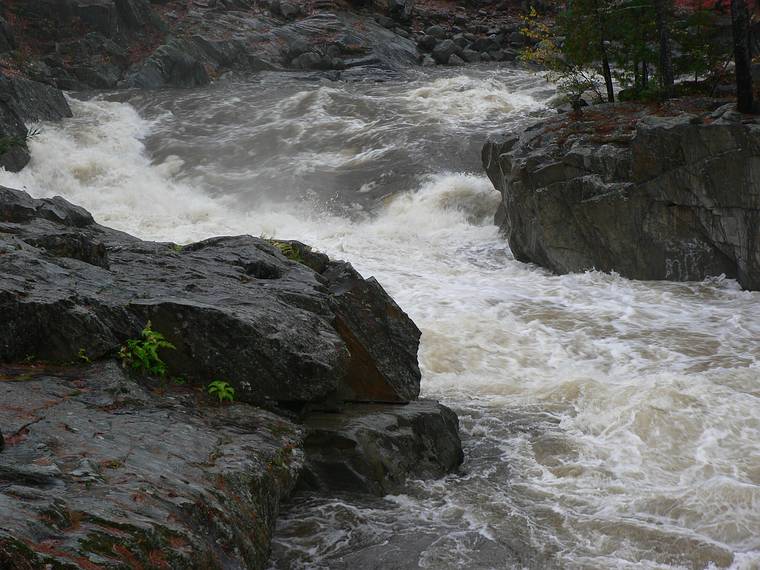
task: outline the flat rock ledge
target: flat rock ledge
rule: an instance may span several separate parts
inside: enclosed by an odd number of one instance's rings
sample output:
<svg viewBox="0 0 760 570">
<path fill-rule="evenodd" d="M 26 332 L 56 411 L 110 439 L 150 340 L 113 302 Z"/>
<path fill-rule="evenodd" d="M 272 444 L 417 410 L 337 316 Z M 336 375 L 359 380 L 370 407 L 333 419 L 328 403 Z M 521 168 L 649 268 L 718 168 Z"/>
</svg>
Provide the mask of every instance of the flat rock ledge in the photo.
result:
<svg viewBox="0 0 760 570">
<path fill-rule="evenodd" d="M 640 104 L 591 107 L 575 118 L 570 113 L 533 125 L 520 135 L 486 143 L 482 163 L 503 201 L 495 218 L 518 260 L 536 263 L 559 274 L 593 269 L 617 272 L 628 279 L 692 281 L 723 274 L 736 279 L 744 289 L 760 290 L 760 126 L 755 119 L 737 114 L 730 103 L 715 109 L 674 109 L 656 114 Z"/>
<path fill-rule="evenodd" d="M 417 356 L 420 331 L 374 279 L 364 279 L 347 263 L 332 260 L 298 242 L 276 242 L 245 236 L 215 238 L 186 246 L 144 241 L 96 224 L 88 212 L 59 198 L 38 200 L 21 191 L 0 187 L 0 426 L 0 567 L 12 570 L 52 568 L 92 570 L 114 568 L 265 568 L 279 504 L 297 489 L 380 494 L 402 487 L 407 478 L 437 477 L 455 469 L 463 461 L 457 416 L 439 403 L 418 399 L 420 378 Z M 164 380 L 141 375 L 123 365 L 117 353 L 127 339 L 137 338 L 148 322 L 177 348 L 160 352 L 171 372 Z M 221 378 L 236 388 L 236 403 L 218 405 L 205 392 L 207 383 Z"/>
</svg>

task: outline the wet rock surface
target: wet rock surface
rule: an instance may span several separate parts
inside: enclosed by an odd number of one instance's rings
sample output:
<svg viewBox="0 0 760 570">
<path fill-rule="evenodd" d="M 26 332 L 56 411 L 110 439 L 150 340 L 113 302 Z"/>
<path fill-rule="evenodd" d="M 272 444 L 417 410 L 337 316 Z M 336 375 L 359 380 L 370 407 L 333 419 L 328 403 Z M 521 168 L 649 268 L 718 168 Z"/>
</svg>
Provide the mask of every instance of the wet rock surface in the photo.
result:
<svg viewBox="0 0 760 570">
<path fill-rule="evenodd" d="M 0 567 L 10 570 L 30 568 L 123 568 L 125 563 L 134 568 L 261 568 L 269 556 L 269 542 L 281 499 L 291 491 L 302 464 L 302 428 L 274 414 L 245 404 L 218 406 L 189 390 L 159 391 L 158 386 L 138 385 L 116 362 L 105 362 L 82 367 L 0 366 L 0 420 L 6 435 L 6 448 L 0 455 Z"/>
<path fill-rule="evenodd" d="M 30 132 L 26 124 L 41 121 L 56 121 L 71 116 L 71 112 L 62 92 L 50 86 L 20 77 L 9 77 L 0 73 L 0 165 L 10 172 L 19 172 L 30 160 L 27 142 Z"/>
<path fill-rule="evenodd" d="M 760 123 L 736 113 L 731 104 L 715 109 L 680 111 L 652 114 L 646 107 L 632 105 L 592 108 L 575 118 L 568 114 L 532 126 L 521 135 L 485 144 L 482 163 L 503 200 L 496 218 L 518 260 L 533 262 L 559 273 L 589 270 L 615 271 L 630 279 L 689 281 L 724 274 L 739 281 L 745 289 L 760 290 L 760 199 L 757 170 L 760 163 Z"/>
<path fill-rule="evenodd" d="M 307 415 L 303 420 L 308 432 L 305 444 L 308 459 L 301 482 L 304 487 L 321 490 L 371 492 L 381 496 L 399 487 L 407 477 L 428 478 L 439 477 L 457 468 L 463 460 L 457 417 L 450 409 L 434 401 L 418 400 L 407 404 L 388 406 L 372 404 L 351 404 L 339 413 L 320 412 Z"/>
<path fill-rule="evenodd" d="M 285 0 L 166 0 L 158 3 L 145 0 L 67 0 L 60 2 L 30 0 L 0 4 L 0 69 L 66 90 L 109 89 L 120 87 L 156 88 L 163 87 L 192 87 L 206 84 L 228 71 L 293 70 L 331 71 L 334 78 L 347 70 L 346 78 L 381 74 L 426 61 L 421 55 L 436 50 L 435 61 L 441 64 L 487 61 L 510 61 L 525 40 L 519 35 L 519 7 L 516 2 L 501 2 L 473 5 L 450 1 L 370 0 L 310 0 L 302 3 Z"/>
<path fill-rule="evenodd" d="M 0 387 L 0 567 L 15 570 L 51 566 L 82 569 L 133 567 L 156 568 L 264 568 L 278 506 L 297 484 L 313 493 L 339 491 L 379 494 L 402 485 L 406 478 L 438 477 L 454 469 L 463 461 L 456 414 L 435 402 L 418 400 L 420 375 L 416 359 L 420 331 L 374 279 L 364 279 L 347 263 L 334 261 L 298 242 L 276 242 L 245 236 L 214 238 L 182 247 L 175 244 L 147 242 L 96 224 L 88 212 L 59 198 L 37 200 L 18 190 L 0 188 Z M 117 353 L 126 340 L 138 337 L 148 321 L 177 348 L 160 352 L 171 372 L 164 380 L 126 369 Z M 222 379 L 235 386 L 237 402 L 221 406 L 205 392 L 209 381 Z"/>
<path fill-rule="evenodd" d="M 92 359 L 112 355 L 128 338 L 137 338 L 148 320 L 177 347 L 164 355 L 173 373 L 203 384 L 220 377 L 233 384 L 241 401 L 306 403 L 334 399 L 401 402 L 418 397 L 420 376 L 416 358 L 420 331 L 375 280 L 365 280 L 348 264 L 325 260 L 322 273 L 286 257 L 272 242 L 248 236 L 214 238 L 183 247 L 143 241 L 95 224 L 87 212 L 60 199 L 36 200 L 19 191 L 0 188 L 0 311 L 5 316 L 0 338 L 0 361 L 18 361 L 28 357 L 53 362 L 73 362 L 82 351 Z"/>
</svg>

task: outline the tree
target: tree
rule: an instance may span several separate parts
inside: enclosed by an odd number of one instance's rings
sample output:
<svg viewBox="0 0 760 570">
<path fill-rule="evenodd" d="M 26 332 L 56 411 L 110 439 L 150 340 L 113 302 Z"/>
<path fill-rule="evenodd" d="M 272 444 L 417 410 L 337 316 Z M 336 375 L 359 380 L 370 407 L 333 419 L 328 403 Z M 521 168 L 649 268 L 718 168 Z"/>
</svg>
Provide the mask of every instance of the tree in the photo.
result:
<svg viewBox="0 0 760 570">
<path fill-rule="evenodd" d="M 750 25 L 749 11 L 745 0 L 731 0 L 730 6 L 732 26 L 733 44 L 737 93 L 737 110 L 743 113 L 750 113 L 754 112 L 753 90 L 751 70 Z"/>
<path fill-rule="evenodd" d="M 654 0 L 654 4 L 659 48 L 659 72 L 660 84 L 663 94 L 667 98 L 672 97 L 674 85 L 674 76 L 672 60 L 672 51 L 670 37 L 670 17 L 671 7 L 668 0 Z"/>
</svg>

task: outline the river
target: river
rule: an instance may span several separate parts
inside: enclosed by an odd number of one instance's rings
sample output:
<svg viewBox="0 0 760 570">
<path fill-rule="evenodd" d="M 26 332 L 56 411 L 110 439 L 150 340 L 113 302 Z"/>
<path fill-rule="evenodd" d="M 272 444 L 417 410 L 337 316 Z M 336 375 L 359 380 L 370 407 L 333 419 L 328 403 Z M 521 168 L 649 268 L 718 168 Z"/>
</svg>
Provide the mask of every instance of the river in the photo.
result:
<svg viewBox="0 0 760 570">
<path fill-rule="evenodd" d="M 288 505 L 278 524 L 272 563 L 273 569 L 709 568 L 760 569 L 760 293 L 742 292 L 734 281 L 718 278 L 698 283 L 637 282 L 598 272 L 560 276 L 515 260 L 492 222 L 499 197 L 481 171 L 479 153 L 486 136 L 515 129 L 544 114 L 551 89 L 540 77 L 508 67 L 412 71 L 374 81 L 334 82 L 308 74 L 271 73 L 231 77 L 203 89 L 110 93 L 72 101 L 75 118 L 44 129 L 32 142 L 33 163 L 19 174 L 0 173 L 0 183 L 45 196 L 59 194 L 93 212 L 98 222 L 150 239 L 187 242 L 215 235 L 244 233 L 304 241 L 335 257 L 350 260 L 364 276 L 375 275 L 423 331 L 420 353 L 423 395 L 441 400 L 459 413 L 466 459 L 459 472 L 437 481 L 411 481 L 402 494 L 381 498 L 300 496 Z"/>
</svg>

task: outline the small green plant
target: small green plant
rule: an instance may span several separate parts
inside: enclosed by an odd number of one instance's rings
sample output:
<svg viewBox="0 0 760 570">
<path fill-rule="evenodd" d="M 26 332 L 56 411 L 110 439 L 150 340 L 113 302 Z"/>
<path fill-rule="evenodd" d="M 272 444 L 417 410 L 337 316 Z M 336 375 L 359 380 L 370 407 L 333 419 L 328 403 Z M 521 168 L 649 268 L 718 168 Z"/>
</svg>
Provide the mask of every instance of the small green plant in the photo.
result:
<svg viewBox="0 0 760 570">
<path fill-rule="evenodd" d="M 183 246 L 179 244 L 173 243 L 169 245 L 171 246 L 170 247 L 174 252 L 179 253 L 182 251 L 184 246 Z"/>
<path fill-rule="evenodd" d="M 273 239 L 269 239 L 269 242 L 278 249 L 279 249 L 282 254 L 290 260 L 300 263 L 304 263 L 304 260 L 299 249 L 295 246 L 289 242 L 281 241 Z"/>
<path fill-rule="evenodd" d="M 17 147 L 25 147 L 30 139 L 41 134 L 40 130 L 36 128 L 32 128 L 27 130 L 25 134 L 13 136 L 0 137 L 0 155 L 1 155 Z"/>
<path fill-rule="evenodd" d="M 92 360 L 88 357 L 84 348 L 80 348 L 78 354 L 78 359 L 82 362 L 86 364 L 90 364 Z"/>
<path fill-rule="evenodd" d="M 220 404 L 226 400 L 230 402 L 234 401 L 235 395 L 235 390 L 228 382 L 220 380 L 216 380 L 208 383 L 208 393 L 218 398 Z"/>
<path fill-rule="evenodd" d="M 158 349 L 175 349 L 174 345 L 167 341 L 161 333 L 152 330 L 150 320 L 141 333 L 141 338 L 128 340 L 125 346 L 121 348 L 119 355 L 125 366 L 130 366 L 134 369 L 140 370 L 150 375 L 164 377 L 167 371 L 167 367 L 165 363 L 158 354 Z"/>
</svg>

